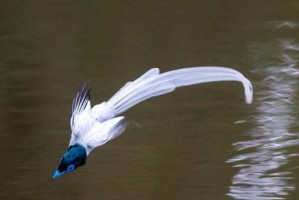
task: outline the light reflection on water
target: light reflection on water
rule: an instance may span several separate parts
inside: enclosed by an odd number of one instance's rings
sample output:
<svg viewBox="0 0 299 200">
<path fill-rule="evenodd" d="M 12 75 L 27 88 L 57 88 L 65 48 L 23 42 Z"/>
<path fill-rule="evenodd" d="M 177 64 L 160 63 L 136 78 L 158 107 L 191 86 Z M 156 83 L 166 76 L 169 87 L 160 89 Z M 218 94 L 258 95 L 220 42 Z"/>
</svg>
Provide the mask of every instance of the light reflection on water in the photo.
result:
<svg viewBox="0 0 299 200">
<path fill-rule="evenodd" d="M 261 65 L 256 68 L 256 72 L 264 77 L 261 82 L 255 84 L 259 89 L 255 96 L 256 107 L 255 114 L 252 116 L 253 122 L 257 126 L 249 131 L 250 140 L 237 142 L 233 144 L 240 154 L 228 160 L 234 167 L 240 170 L 233 176 L 232 181 L 228 195 L 236 199 L 284 199 L 295 187 L 289 181 L 292 177 L 291 172 L 280 168 L 290 161 L 290 157 L 297 156 L 297 154 L 288 153 L 288 148 L 299 143 L 298 134 L 290 131 L 296 120 L 294 110 L 294 98 L 297 91 L 299 72 L 296 68 L 299 60 L 296 56 L 299 52 L 299 46 L 293 39 L 280 39 L 268 45 L 256 45 L 254 52 L 257 59 L 255 63 Z M 277 28 L 285 28 L 287 23 L 287 28 L 294 28 L 298 25 L 293 23 L 288 23 L 284 22 L 272 24 Z"/>
</svg>

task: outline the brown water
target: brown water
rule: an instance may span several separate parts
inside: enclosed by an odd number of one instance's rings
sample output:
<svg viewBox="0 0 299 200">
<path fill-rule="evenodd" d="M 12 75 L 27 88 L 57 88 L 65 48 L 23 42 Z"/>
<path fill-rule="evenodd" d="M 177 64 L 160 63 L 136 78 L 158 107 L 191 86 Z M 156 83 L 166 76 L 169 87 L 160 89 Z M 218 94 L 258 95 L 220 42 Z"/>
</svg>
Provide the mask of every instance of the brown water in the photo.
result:
<svg viewBox="0 0 299 200">
<path fill-rule="evenodd" d="M 249 199 L 299 199 L 298 145 L 299 141 L 298 109 L 299 101 L 298 97 L 299 25 L 298 13 L 299 3 L 294 1 L 158 1 L 15 1 L 0 1 L 0 142 L 1 165 L 0 170 L 0 199 L 85 199 L 89 200 L 98 199 L 164 199 L 202 199 Z M 140 124 L 140 128 L 132 128 L 115 140 L 94 151 L 90 156 L 86 165 L 73 173 L 52 181 L 51 177 L 58 164 L 60 157 L 67 147 L 70 134 L 69 124 L 71 101 L 80 86 L 87 80 L 91 80 L 93 104 L 106 100 L 127 81 L 134 79 L 151 67 L 158 66 L 163 71 L 184 67 L 205 65 L 229 66 L 241 71 L 253 82 L 255 93 L 254 103 L 248 106 L 244 102 L 242 87 L 239 83 L 224 83 L 206 84 L 179 89 L 174 93 L 146 101 L 127 112 L 127 116 Z"/>
</svg>

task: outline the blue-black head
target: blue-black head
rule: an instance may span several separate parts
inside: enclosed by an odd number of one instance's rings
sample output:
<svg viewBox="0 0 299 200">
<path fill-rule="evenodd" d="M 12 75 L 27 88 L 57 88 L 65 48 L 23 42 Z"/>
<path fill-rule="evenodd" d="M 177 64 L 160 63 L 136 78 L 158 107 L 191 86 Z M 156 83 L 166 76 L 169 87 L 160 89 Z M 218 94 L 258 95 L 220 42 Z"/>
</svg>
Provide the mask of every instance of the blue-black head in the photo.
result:
<svg viewBox="0 0 299 200">
<path fill-rule="evenodd" d="M 62 157 L 58 168 L 55 172 L 52 178 L 53 179 L 57 178 L 63 175 L 73 171 L 80 166 L 84 165 L 86 162 L 87 155 L 86 153 L 86 149 L 82 146 L 78 144 L 75 145 L 71 146 L 70 146 L 68 150 Z"/>
</svg>

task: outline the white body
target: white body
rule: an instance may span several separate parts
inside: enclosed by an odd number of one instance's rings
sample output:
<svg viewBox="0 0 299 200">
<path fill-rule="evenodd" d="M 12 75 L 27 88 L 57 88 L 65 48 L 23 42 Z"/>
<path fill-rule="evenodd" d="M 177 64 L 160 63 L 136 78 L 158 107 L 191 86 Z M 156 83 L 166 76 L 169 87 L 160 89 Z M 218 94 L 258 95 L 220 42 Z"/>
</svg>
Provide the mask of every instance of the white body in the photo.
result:
<svg viewBox="0 0 299 200">
<path fill-rule="evenodd" d="M 172 92 L 178 87 L 202 83 L 221 81 L 238 81 L 243 84 L 245 93 L 246 103 L 252 103 L 253 93 L 252 86 L 249 80 L 246 78 L 239 72 L 230 68 L 220 67 L 192 67 L 190 68 L 186 68 L 174 70 L 160 74 L 159 69 L 155 68 L 151 69 L 134 81 L 126 83 L 119 91 L 106 102 L 96 105 L 92 109 L 89 98 L 89 88 L 85 85 L 73 100 L 73 111 L 71 119 L 71 125 L 72 133 L 70 143 L 69 145 L 80 144 L 86 148 L 88 154 L 95 148 L 102 145 L 121 134 L 125 129 L 127 125 L 123 116 L 118 116 L 133 106 L 143 101 L 152 97 L 161 95 Z"/>
</svg>

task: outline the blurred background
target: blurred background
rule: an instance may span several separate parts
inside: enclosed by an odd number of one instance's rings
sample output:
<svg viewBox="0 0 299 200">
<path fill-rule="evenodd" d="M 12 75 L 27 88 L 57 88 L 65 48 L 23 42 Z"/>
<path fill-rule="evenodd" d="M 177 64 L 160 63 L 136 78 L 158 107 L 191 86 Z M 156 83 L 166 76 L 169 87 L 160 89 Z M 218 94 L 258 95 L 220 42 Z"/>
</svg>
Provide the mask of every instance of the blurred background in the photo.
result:
<svg viewBox="0 0 299 200">
<path fill-rule="evenodd" d="M 0 154 L 0 199 L 10 200 L 17 199 L 73 199 L 149 200 L 154 199 L 188 200 L 203 199 L 299 199 L 298 181 L 299 177 L 298 161 L 299 143 L 298 105 L 299 17 L 299 1 L 234 1 L 217 0 L 163 1 L 102 0 L 98 1 L 0 0 Z M 127 81 L 133 80 L 152 67 L 159 67 L 162 72 L 190 66 L 228 66 L 240 71 L 253 82 L 254 90 L 254 101 L 252 105 L 245 105 L 242 84 L 234 82 L 221 82 L 181 88 L 170 94 L 146 101 L 127 112 L 126 116 L 140 125 L 127 130 L 123 135 L 92 152 L 85 166 L 70 174 L 53 181 L 51 177 L 68 145 L 70 134 L 69 123 L 72 99 L 85 81 L 90 81 L 93 105 L 109 99 Z"/>
</svg>

